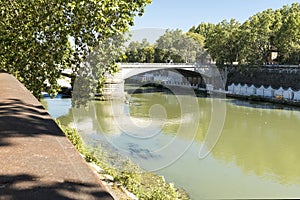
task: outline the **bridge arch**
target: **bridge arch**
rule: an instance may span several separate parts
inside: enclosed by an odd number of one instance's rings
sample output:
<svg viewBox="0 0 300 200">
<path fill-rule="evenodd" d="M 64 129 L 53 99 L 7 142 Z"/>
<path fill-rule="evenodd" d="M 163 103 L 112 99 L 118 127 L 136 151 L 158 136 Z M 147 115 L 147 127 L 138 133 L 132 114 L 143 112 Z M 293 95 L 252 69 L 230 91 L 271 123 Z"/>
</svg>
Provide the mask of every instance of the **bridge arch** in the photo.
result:
<svg viewBox="0 0 300 200">
<path fill-rule="evenodd" d="M 177 63 L 179 64 L 163 63 L 119 63 L 119 65 L 118 66 L 122 73 L 122 77 L 124 80 L 135 75 L 158 70 L 169 69 L 184 69 L 192 71 L 196 70 L 195 69 L 195 65 L 191 64 L 187 64 L 183 63 L 184 64 Z"/>
<path fill-rule="evenodd" d="M 120 73 L 119 77 L 122 76 L 122 79 L 125 80 L 131 77 L 133 77 L 140 74 L 144 74 L 148 72 L 153 72 L 162 70 L 165 71 L 173 72 L 181 74 L 191 85 L 198 85 L 202 87 L 202 88 L 206 88 L 205 82 L 209 79 L 209 66 L 201 67 L 200 71 L 198 66 L 193 64 L 179 63 L 175 64 L 165 63 L 120 63 L 119 65 Z"/>
<path fill-rule="evenodd" d="M 204 77 L 204 75 L 198 72 L 187 70 L 185 69 L 169 68 L 167 69 L 146 69 L 135 70 L 129 75 L 124 76 L 125 80 L 127 80 L 135 76 L 141 75 L 149 73 L 154 74 L 158 71 L 159 75 L 153 76 L 152 75 L 153 80 L 151 81 L 155 81 L 154 79 L 159 77 L 163 84 L 167 84 L 184 83 L 203 88 L 206 88 L 206 83 L 205 85 L 206 79 L 208 77 Z M 148 76 L 148 79 L 144 81 L 150 81 Z"/>
</svg>

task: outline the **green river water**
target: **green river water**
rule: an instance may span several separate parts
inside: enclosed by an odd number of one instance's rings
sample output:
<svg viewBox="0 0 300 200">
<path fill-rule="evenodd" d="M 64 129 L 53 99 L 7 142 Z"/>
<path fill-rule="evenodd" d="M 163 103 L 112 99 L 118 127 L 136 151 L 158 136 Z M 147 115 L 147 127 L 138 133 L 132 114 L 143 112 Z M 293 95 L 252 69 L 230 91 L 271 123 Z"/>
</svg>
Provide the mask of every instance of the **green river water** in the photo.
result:
<svg viewBox="0 0 300 200">
<path fill-rule="evenodd" d="M 60 119 L 63 123 L 75 126 L 82 135 L 94 144 L 104 142 L 120 153 L 129 157 L 143 168 L 164 176 L 167 181 L 174 182 L 176 186 L 184 188 L 192 199 L 196 199 L 269 198 L 300 198 L 300 114 L 299 109 L 264 103 L 253 103 L 231 99 L 215 99 L 223 104 L 225 109 L 217 109 L 211 98 L 198 98 L 182 95 L 174 95 L 157 92 L 131 94 L 127 102 L 120 101 L 92 102 L 88 109 L 71 109 L 71 99 L 45 99 L 44 103 L 52 117 Z M 211 152 L 205 157 L 199 155 L 200 150 L 203 146 L 210 129 L 214 126 L 221 126 L 220 136 Z"/>
</svg>

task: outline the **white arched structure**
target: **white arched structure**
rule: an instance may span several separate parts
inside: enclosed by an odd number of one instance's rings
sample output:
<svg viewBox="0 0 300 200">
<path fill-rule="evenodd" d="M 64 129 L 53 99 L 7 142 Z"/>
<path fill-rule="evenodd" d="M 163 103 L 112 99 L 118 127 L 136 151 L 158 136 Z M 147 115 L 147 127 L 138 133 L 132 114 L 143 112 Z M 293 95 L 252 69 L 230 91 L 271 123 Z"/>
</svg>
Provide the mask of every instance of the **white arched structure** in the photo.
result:
<svg viewBox="0 0 300 200">
<path fill-rule="evenodd" d="M 261 87 L 256 90 L 256 95 L 259 96 L 264 96 L 265 89 L 263 85 Z"/>
<path fill-rule="evenodd" d="M 270 85 L 269 87 L 265 89 L 264 93 L 264 97 L 270 97 L 268 98 L 274 97 L 274 90 Z"/>
<path fill-rule="evenodd" d="M 233 93 L 236 94 L 240 94 L 241 92 L 241 84 L 237 84 L 239 85 L 234 85 L 234 88 Z"/>
<path fill-rule="evenodd" d="M 293 99 L 293 90 L 290 88 L 289 88 L 283 92 L 283 95 L 284 99 L 288 99 L 289 100 Z"/>
<path fill-rule="evenodd" d="M 256 87 L 254 85 L 250 85 L 252 86 L 248 87 L 247 91 L 247 95 L 249 96 L 257 94 L 256 93 Z"/>
<path fill-rule="evenodd" d="M 243 95 L 247 95 L 248 87 L 248 85 L 246 84 L 242 86 L 241 85 L 240 94 Z"/>
<path fill-rule="evenodd" d="M 283 97 L 283 94 L 284 90 L 281 86 L 280 88 L 274 91 L 275 98 L 276 97 Z"/>
<path fill-rule="evenodd" d="M 299 90 L 295 92 L 294 93 L 294 98 L 292 98 L 296 101 L 300 101 L 300 90 Z"/>
<path fill-rule="evenodd" d="M 228 91 L 229 93 L 233 93 L 234 91 L 234 84 L 232 82 L 232 84 L 228 86 Z"/>
<path fill-rule="evenodd" d="M 300 90 L 296 91 L 295 91 L 291 88 L 290 87 L 286 90 L 281 87 L 279 89 L 275 89 L 270 86 L 266 88 L 262 85 L 258 88 L 257 88 L 253 85 L 250 86 L 238 84 L 232 83 L 232 84 L 228 86 L 228 93 L 246 96 L 256 96 L 268 98 L 274 98 L 279 99 L 277 100 L 283 99 L 291 101 L 300 101 Z"/>
</svg>

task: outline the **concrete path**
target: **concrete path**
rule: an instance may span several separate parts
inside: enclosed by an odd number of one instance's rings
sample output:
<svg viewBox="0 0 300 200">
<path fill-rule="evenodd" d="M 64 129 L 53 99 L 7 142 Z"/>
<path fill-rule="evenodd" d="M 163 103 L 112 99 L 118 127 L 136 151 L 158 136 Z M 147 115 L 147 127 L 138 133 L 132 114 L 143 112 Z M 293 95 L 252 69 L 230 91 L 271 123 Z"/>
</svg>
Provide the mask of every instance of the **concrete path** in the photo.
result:
<svg viewBox="0 0 300 200">
<path fill-rule="evenodd" d="M 113 199 L 110 194 L 106 191 L 94 172 L 90 168 L 48 114 L 43 107 L 25 87 L 10 75 L 1 73 L 0 76 L 0 200 L 5 199 L 53 199 L 57 200 L 62 199 Z"/>
</svg>

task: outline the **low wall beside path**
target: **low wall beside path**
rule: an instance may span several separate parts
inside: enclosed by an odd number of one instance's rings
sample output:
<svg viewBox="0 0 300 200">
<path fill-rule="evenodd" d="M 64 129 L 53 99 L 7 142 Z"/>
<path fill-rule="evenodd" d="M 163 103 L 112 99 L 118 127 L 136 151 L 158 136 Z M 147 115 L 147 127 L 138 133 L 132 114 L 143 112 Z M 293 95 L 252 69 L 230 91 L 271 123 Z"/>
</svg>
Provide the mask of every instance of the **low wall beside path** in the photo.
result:
<svg viewBox="0 0 300 200">
<path fill-rule="evenodd" d="M 12 76 L 8 74 L 0 73 L 0 199 L 114 199 L 106 190 L 96 175 L 58 127 L 41 104 L 23 85 Z"/>
</svg>

